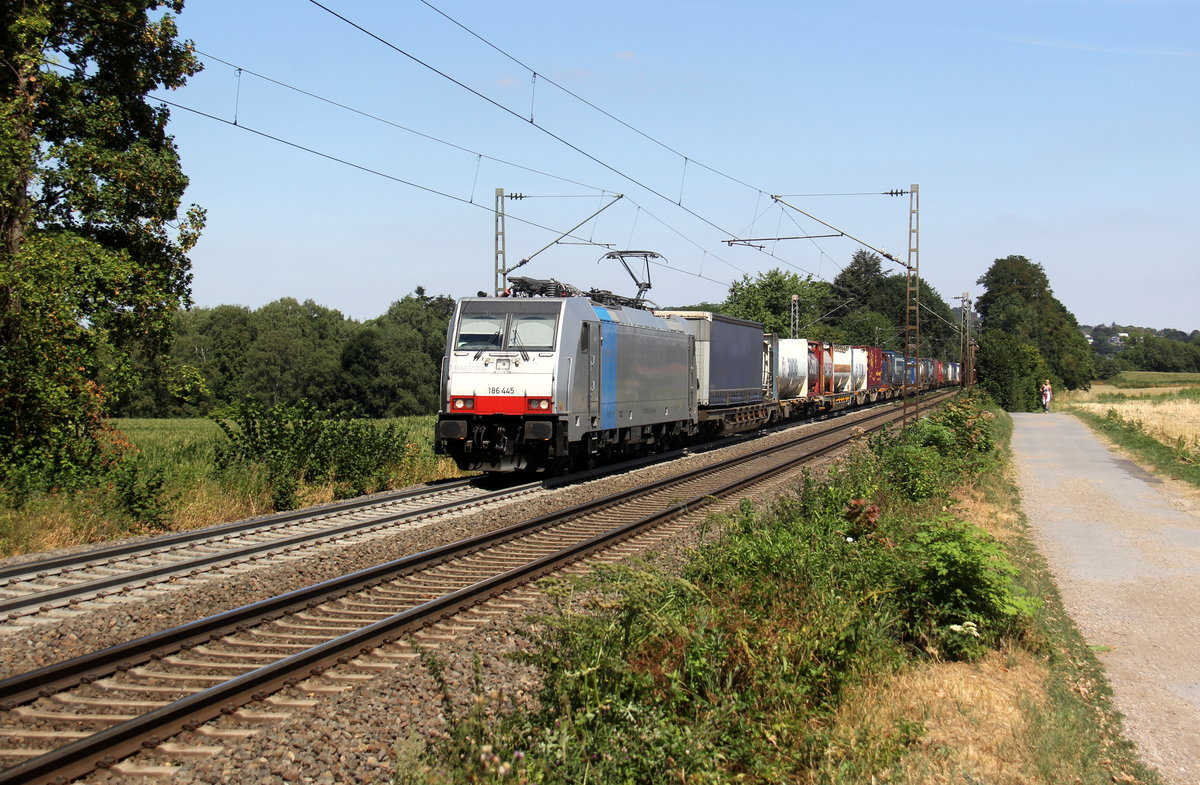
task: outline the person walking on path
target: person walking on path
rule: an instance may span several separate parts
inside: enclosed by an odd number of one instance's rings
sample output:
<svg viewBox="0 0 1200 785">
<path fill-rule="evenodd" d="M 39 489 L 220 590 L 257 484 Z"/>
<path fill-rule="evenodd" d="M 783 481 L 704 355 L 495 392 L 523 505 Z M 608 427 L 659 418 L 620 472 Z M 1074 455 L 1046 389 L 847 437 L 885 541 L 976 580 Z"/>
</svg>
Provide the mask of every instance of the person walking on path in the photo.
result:
<svg viewBox="0 0 1200 785">
<path fill-rule="evenodd" d="M 1200 590 L 1200 496 L 1192 488 L 1165 482 L 1112 452 L 1076 417 L 1034 418 L 1031 413 L 1014 413 L 1013 453 L 1023 508 L 1039 548 L 1045 554 L 1069 614 L 1089 644 L 1095 647 L 1113 688 L 1115 705 L 1125 716 L 1125 732 L 1138 746 L 1142 758 L 1173 785 L 1200 784 L 1200 619 L 1195 609 Z"/>
<path fill-rule="evenodd" d="M 1046 379 L 1040 389 L 1041 402 L 1043 407 L 1043 412 L 1048 412 L 1051 398 L 1053 393 L 1051 384 L 1049 379 Z"/>
</svg>

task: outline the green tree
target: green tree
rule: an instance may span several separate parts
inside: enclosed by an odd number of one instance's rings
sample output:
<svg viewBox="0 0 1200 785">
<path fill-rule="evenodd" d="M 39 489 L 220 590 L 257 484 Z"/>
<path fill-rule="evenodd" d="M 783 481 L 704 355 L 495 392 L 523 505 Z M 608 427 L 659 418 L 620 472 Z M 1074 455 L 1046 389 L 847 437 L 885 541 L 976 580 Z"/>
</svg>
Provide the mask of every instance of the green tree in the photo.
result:
<svg viewBox="0 0 1200 785">
<path fill-rule="evenodd" d="M 1119 356 L 1120 360 L 1140 370 L 1163 372 L 1193 372 L 1200 371 L 1200 348 L 1193 344 L 1184 343 L 1148 335 L 1132 336 L 1126 349 Z"/>
<path fill-rule="evenodd" d="M 248 350 L 257 336 L 257 324 L 252 311 L 248 307 L 237 305 L 221 305 L 208 309 L 194 309 L 194 322 L 189 329 L 181 329 L 172 351 L 172 361 L 178 365 L 190 365 L 200 369 L 217 404 L 231 404 L 245 396 L 246 387 L 245 374 Z"/>
<path fill-rule="evenodd" d="M 828 300 L 830 284 L 814 281 L 811 276 L 801 277 L 795 273 L 786 272 L 777 268 L 758 273 L 753 279 L 748 274 L 732 284 L 725 302 L 720 309 L 723 314 L 762 323 L 767 332 L 773 332 L 785 337 L 790 337 L 792 295 L 799 297 L 800 325 L 804 326 L 819 320 L 822 314 L 820 306 Z M 803 337 L 818 337 L 809 329 Z"/>
<path fill-rule="evenodd" d="M 293 298 L 284 298 L 261 307 L 253 314 L 255 340 L 247 347 L 242 383 L 245 393 L 267 406 L 307 401 L 323 409 L 341 399 L 339 387 L 339 361 L 344 344 L 358 325 L 347 321 L 339 311 L 323 307 L 310 300 L 300 303 Z"/>
<path fill-rule="evenodd" d="M 1094 377 L 1094 354 L 1080 330 L 1075 318 L 1052 293 L 1043 267 L 1022 256 L 1014 255 L 995 260 L 989 270 L 977 281 L 987 289 L 977 300 L 976 306 L 982 318 L 984 329 L 1004 331 L 1020 342 L 1034 346 L 1051 371 L 1050 376 L 1059 380 L 1067 389 L 1086 389 Z M 981 365 L 979 371 L 982 382 L 984 370 Z"/>
<path fill-rule="evenodd" d="M 13 0 L 0 7 L 0 482 L 11 488 L 81 481 L 102 457 L 99 441 L 108 391 L 96 382 L 101 364 L 108 365 L 107 381 L 115 391 L 128 386 L 134 376 L 133 352 L 160 353 L 169 337 L 176 309 L 188 302 L 190 278 L 187 254 L 203 225 L 203 212 L 194 206 L 180 222 L 181 198 L 187 183 L 172 139 L 166 132 L 168 110 L 147 104 L 146 95 L 157 88 L 176 88 L 201 68 L 190 47 L 177 41 L 173 16 L 152 13 L 165 6 L 178 14 L 183 1 L 117 0 L 86 4 L 59 0 Z"/>
<path fill-rule="evenodd" d="M 979 349 L 976 359 L 976 366 L 980 386 L 984 388 L 1002 408 L 1008 411 L 1032 411 L 1040 407 L 1038 392 L 1041 380 L 1052 377 L 1047 365 L 1035 346 L 1008 331 L 997 329 L 985 329 L 981 335 Z"/>
<path fill-rule="evenodd" d="M 831 305 L 841 305 L 851 312 L 864 311 L 874 311 L 886 314 L 890 309 L 883 288 L 885 276 L 882 269 L 882 257 L 875 253 L 861 249 L 853 255 L 850 263 L 839 272 L 832 282 L 830 294 Z"/>
<path fill-rule="evenodd" d="M 387 417 L 432 413 L 438 409 L 441 361 L 445 351 L 447 329 L 455 305 L 454 300 L 445 296 L 429 296 L 421 286 L 415 292 L 392 304 L 384 315 L 370 322 L 346 344 L 341 356 L 342 388 L 357 414 L 373 417 Z"/>
</svg>

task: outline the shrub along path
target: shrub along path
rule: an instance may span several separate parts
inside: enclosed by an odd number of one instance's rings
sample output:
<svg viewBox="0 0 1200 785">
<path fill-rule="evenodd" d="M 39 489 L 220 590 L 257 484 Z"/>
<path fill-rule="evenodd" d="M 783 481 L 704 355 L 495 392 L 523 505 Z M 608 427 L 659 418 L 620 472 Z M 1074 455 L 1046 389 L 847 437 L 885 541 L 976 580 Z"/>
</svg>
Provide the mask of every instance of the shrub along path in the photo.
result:
<svg viewBox="0 0 1200 785">
<path fill-rule="evenodd" d="M 1200 502 L 1194 491 L 1159 479 L 1111 451 L 1078 420 L 1065 414 L 1015 413 L 1012 443 L 1025 513 L 1058 583 L 1067 609 L 1107 670 L 1118 709 L 1126 716 L 1126 732 L 1138 745 L 1146 763 L 1157 768 L 1169 783 L 1200 783 L 1200 618 L 1194 608 L 1200 593 Z"/>
</svg>

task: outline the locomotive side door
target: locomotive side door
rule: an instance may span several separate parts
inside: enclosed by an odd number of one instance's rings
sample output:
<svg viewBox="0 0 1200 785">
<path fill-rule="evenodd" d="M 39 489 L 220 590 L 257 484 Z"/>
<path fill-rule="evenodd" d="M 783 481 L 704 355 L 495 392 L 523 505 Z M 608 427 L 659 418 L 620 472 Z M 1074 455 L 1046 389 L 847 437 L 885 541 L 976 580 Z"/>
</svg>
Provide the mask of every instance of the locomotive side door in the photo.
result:
<svg viewBox="0 0 1200 785">
<path fill-rule="evenodd" d="M 600 348 L 598 329 L 598 322 L 583 322 L 581 340 L 581 360 L 586 366 L 586 390 L 589 427 L 594 427 L 599 416 L 600 368 L 599 360 Z"/>
</svg>

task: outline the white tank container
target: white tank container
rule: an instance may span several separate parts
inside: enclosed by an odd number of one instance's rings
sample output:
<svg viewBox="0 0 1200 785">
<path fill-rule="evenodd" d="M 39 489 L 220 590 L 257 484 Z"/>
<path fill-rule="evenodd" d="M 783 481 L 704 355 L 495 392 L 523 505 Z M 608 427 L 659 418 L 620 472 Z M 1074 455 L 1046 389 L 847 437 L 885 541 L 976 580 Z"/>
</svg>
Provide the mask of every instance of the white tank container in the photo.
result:
<svg viewBox="0 0 1200 785">
<path fill-rule="evenodd" d="M 866 391 L 868 384 L 868 351 L 864 348 L 851 348 L 850 352 L 851 362 L 851 378 L 849 390 L 857 392 Z"/>
<path fill-rule="evenodd" d="M 833 345 L 833 392 L 842 393 L 851 391 L 852 371 L 852 347 L 841 345 Z"/>
<path fill-rule="evenodd" d="M 817 375 L 816 357 L 809 352 L 809 342 L 805 339 L 782 339 L 778 340 L 778 369 L 776 377 L 779 398 L 783 400 L 808 396 L 810 380 Z"/>
</svg>

